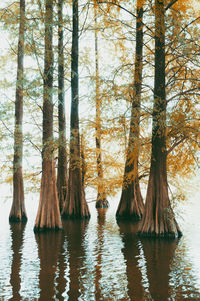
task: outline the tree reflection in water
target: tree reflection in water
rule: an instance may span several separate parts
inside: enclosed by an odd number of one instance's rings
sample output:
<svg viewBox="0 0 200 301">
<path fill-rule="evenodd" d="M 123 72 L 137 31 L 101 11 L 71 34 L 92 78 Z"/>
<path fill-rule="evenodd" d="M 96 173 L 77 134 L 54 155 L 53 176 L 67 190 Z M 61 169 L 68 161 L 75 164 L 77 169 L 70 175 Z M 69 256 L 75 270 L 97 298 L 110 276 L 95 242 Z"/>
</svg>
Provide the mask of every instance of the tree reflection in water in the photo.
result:
<svg viewBox="0 0 200 301">
<path fill-rule="evenodd" d="M 102 258 L 104 242 L 104 229 L 106 218 L 106 213 L 108 209 L 109 208 L 101 208 L 97 209 L 97 228 L 98 242 L 96 245 L 96 253 L 97 255 L 95 267 L 95 292 L 96 300 L 104 300 L 102 299 L 103 297 L 101 291 L 101 286 L 100 282 L 102 277 Z"/>
<path fill-rule="evenodd" d="M 11 268 L 10 283 L 12 287 L 12 296 L 9 300 L 17 301 L 19 300 L 20 301 L 21 299 L 20 291 L 21 283 L 20 273 L 22 257 L 23 240 L 24 236 L 24 232 L 26 224 L 27 223 L 11 223 L 10 226 L 12 243 L 11 248 L 13 252 L 12 264 Z"/>
<path fill-rule="evenodd" d="M 35 234 L 36 241 L 38 246 L 38 254 L 40 261 L 40 273 L 39 278 L 40 296 L 40 300 L 55 300 L 56 292 L 57 280 L 59 280 L 59 286 L 61 289 L 58 296 L 62 296 L 62 291 L 66 286 L 66 279 L 64 276 L 63 269 L 65 269 L 65 264 L 62 268 L 60 272 L 57 267 L 58 261 L 63 255 L 62 251 L 64 240 L 63 231 L 46 231 L 48 232 L 43 232 Z M 64 300 L 63 297 L 57 300 Z M 56 277 L 58 272 L 58 278 Z"/>
<path fill-rule="evenodd" d="M 178 238 L 177 240 L 171 239 L 158 239 L 142 238 L 141 243 L 146 261 L 147 276 L 149 283 L 149 289 L 151 296 L 154 301 L 159 301 L 172 300 L 171 298 L 170 287 L 169 283 L 170 279 L 171 266 L 175 255 L 175 251 L 178 243 Z"/>
<path fill-rule="evenodd" d="M 138 301 L 145 300 L 145 292 L 142 283 L 142 274 L 139 265 L 140 251 L 138 243 L 138 236 L 136 235 L 138 224 L 133 222 L 125 221 L 118 221 L 118 225 L 120 230 L 120 234 L 122 238 L 124 244 L 124 248 L 122 250 L 126 263 L 126 270 L 128 282 L 128 293 L 130 300 Z"/>
<path fill-rule="evenodd" d="M 83 242 L 87 225 L 88 225 L 88 220 L 74 220 L 68 219 L 70 220 L 63 220 L 63 226 L 64 232 L 67 242 L 67 246 L 69 254 L 68 261 L 69 259 L 69 279 L 70 277 L 68 296 L 69 298 L 66 300 L 73 301 L 78 300 L 78 299 L 81 294 L 81 285 L 80 281 L 81 275 L 81 270 L 82 270 L 85 253 L 83 245 Z"/>
</svg>

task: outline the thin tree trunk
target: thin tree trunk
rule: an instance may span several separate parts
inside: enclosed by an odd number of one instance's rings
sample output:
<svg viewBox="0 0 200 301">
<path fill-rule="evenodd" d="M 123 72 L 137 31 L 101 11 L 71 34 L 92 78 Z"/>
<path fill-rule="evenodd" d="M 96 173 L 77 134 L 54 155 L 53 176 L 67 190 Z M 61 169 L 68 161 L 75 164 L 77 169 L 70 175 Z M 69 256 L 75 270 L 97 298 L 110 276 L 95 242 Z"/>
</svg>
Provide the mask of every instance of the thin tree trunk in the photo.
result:
<svg viewBox="0 0 200 301">
<path fill-rule="evenodd" d="M 82 133 L 80 141 L 81 147 L 80 145 L 81 161 L 81 176 L 83 188 L 85 188 L 85 177 L 87 170 L 85 158 L 85 151 L 84 147 L 85 143 L 84 138 Z"/>
<path fill-rule="evenodd" d="M 94 9 L 95 29 L 95 70 L 96 90 L 96 147 L 97 167 L 97 195 L 96 208 L 106 208 L 110 205 L 106 199 L 105 188 L 103 184 L 103 169 L 102 162 L 101 141 L 101 106 L 100 91 L 99 70 L 98 49 L 98 44 L 97 23 L 97 14 L 95 5 L 94 4 Z"/>
<path fill-rule="evenodd" d="M 10 222 L 27 222 L 27 217 L 25 208 L 24 197 L 24 188 L 22 168 L 23 148 L 23 135 L 22 131 L 23 111 L 23 97 L 24 75 L 24 46 L 25 24 L 25 0 L 20 0 L 20 18 L 19 35 L 18 46 L 17 69 L 16 97 L 15 104 L 15 121 L 14 144 L 14 149 L 13 172 L 13 201 L 12 206 L 9 217 Z"/>
<path fill-rule="evenodd" d="M 44 69 L 44 77 L 43 100 L 43 139 L 42 162 L 42 174 L 40 196 L 40 201 L 35 224 L 34 230 L 35 232 L 44 230 L 49 229 L 57 230 L 62 228 L 62 226 L 59 208 L 59 203 L 57 195 L 56 179 L 54 162 L 53 151 L 54 148 L 53 143 L 53 104 L 52 100 L 53 80 L 53 48 L 52 44 L 53 32 L 53 0 L 46 0 L 45 23 L 45 46 Z"/>
<path fill-rule="evenodd" d="M 129 136 L 129 141 L 127 155 L 125 164 L 125 168 L 123 180 L 122 192 L 120 202 L 116 214 L 117 219 L 132 219 L 137 220 L 141 219 L 143 213 L 144 207 L 139 183 L 138 170 L 139 143 L 139 134 L 140 112 L 141 93 L 142 79 L 142 73 L 143 65 L 142 67 L 143 45 L 143 6 L 144 0 L 137 0 L 137 6 L 136 29 L 136 46 L 135 65 L 135 69 L 133 89 L 133 94 L 130 129 Z"/>
<path fill-rule="evenodd" d="M 71 109 L 70 132 L 70 161 L 69 176 L 67 196 L 62 213 L 63 218 L 89 218 L 90 216 L 89 209 L 85 199 L 85 195 L 81 175 L 81 169 L 80 146 L 79 123 L 79 115 L 78 111 L 79 105 L 79 89 L 78 66 L 78 59 L 79 55 L 78 38 L 79 19 L 78 6 L 78 0 L 73 0 L 73 26 L 72 41 L 71 64 Z"/>
<path fill-rule="evenodd" d="M 139 234 L 144 236 L 148 235 L 152 236 L 165 236 L 174 238 L 182 235 L 171 208 L 168 193 L 167 170 L 166 135 L 166 112 L 167 106 L 165 88 L 165 26 L 164 19 L 165 13 L 164 4 L 164 0 L 155 0 L 155 68 L 154 91 L 153 123 L 152 128 L 152 148 L 150 172 L 144 213 L 139 230 Z"/>
<path fill-rule="evenodd" d="M 64 81 L 64 60 L 63 37 L 63 0 L 59 0 L 58 3 L 58 109 L 59 131 L 59 135 L 58 158 L 58 164 L 57 185 L 58 195 L 60 211 L 63 209 L 64 203 L 66 197 L 67 185 L 67 163 L 66 140 L 66 128 L 65 105 Z"/>
</svg>

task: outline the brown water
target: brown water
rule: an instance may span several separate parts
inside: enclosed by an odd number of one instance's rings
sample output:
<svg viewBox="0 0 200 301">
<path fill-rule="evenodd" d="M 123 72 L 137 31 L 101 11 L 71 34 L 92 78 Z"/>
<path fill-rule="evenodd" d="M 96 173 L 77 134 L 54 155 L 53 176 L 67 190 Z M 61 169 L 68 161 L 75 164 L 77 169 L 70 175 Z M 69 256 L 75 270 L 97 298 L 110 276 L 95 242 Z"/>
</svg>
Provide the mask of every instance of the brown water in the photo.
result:
<svg viewBox="0 0 200 301">
<path fill-rule="evenodd" d="M 88 221 L 63 221 L 63 230 L 56 233 L 47 233 L 36 235 L 32 232 L 38 204 L 34 197 L 26 202 L 29 220 L 27 224 L 23 226 L 19 224 L 9 225 L 8 216 L 12 200 L 1 200 L 0 229 L 0 300 L 42 300 L 46 301 L 53 300 L 83 300 L 87 301 L 100 300 L 154 300 L 158 301 L 171 300 L 200 300 L 200 231 L 199 219 L 200 207 L 199 203 L 185 205 L 180 222 L 185 235 L 179 240 L 159 240 L 141 239 L 136 236 L 137 224 L 131 223 L 116 223 L 114 215 L 117 204 L 112 200 L 110 209 L 96 211 L 93 203 L 89 205 L 93 217 Z"/>
</svg>

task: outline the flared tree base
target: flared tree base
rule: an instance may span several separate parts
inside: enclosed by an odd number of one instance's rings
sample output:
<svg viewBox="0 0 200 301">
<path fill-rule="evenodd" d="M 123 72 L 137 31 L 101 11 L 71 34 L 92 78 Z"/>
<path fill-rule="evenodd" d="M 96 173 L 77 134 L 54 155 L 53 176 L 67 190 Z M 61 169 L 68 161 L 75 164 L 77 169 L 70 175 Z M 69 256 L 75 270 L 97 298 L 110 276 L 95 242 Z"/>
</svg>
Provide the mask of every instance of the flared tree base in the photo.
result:
<svg viewBox="0 0 200 301">
<path fill-rule="evenodd" d="M 73 194 L 70 199 L 66 200 L 66 202 L 61 215 L 62 219 L 79 219 L 81 220 L 90 218 L 90 214 L 88 206 L 85 199 L 84 192 L 81 199 L 80 195 Z"/>
<path fill-rule="evenodd" d="M 26 215 L 22 215 L 21 217 L 12 215 L 10 215 L 9 218 L 9 222 L 12 223 L 26 223 L 27 221 L 28 220 Z"/>
<path fill-rule="evenodd" d="M 100 199 L 96 201 L 96 208 L 109 208 L 109 204 L 108 200 L 104 199 Z"/>
<path fill-rule="evenodd" d="M 42 174 L 40 194 L 40 200 L 37 214 L 34 228 L 34 232 L 41 232 L 49 230 L 54 231 L 58 229 L 62 229 L 62 225 L 57 194 L 55 171 L 54 162 L 52 158 L 48 159 L 48 160 L 44 157 L 42 164 Z"/>
<path fill-rule="evenodd" d="M 123 184 L 121 197 L 120 200 L 116 214 L 116 219 L 119 220 L 123 220 L 132 221 L 136 222 L 141 220 L 144 210 L 144 206 L 143 199 L 141 193 L 138 177 L 136 177 L 135 180 L 131 181 L 130 183 L 126 184 L 126 182 Z"/>
<path fill-rule="evenodd" d="M 161 215 L 159 220 L 156 220 L 156 218 L 149 220 L 147 217 L 148 214 L 146 212 L 146 219 L 144 215 L 144 217 L 141 222 L 138 229 L 138 233 L 137 234 L 141 237 L 145 237 L 166 238 L 170 238 L 174 239 L 179 238 L 183 235 L 174 216 L 174 214 L 171 208 L 168 208 L 168 212 L 170 212 L 170 215 L 166 216 L 165 215 Z"/>
<path fill-rule="evenodd" d="M 86 201 L 85 194 L 81 179 L 81 173 L 80 168 L 75 168 L 77 169 L 70 169 L 68 185 L 67 195 L 63 209 L 61 215 L 63 219 L 88 219 L 90 218 L 90 214 L 88 205 Z"/>
</svg>

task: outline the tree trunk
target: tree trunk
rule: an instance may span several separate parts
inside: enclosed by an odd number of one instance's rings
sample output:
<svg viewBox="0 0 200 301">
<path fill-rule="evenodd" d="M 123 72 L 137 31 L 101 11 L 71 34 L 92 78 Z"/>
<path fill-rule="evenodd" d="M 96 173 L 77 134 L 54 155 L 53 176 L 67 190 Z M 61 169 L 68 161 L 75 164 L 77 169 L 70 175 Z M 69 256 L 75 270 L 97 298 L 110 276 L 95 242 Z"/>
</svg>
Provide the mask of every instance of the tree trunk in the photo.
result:
<svg viewBox="0 0 200 301">
<path fill-rule="evenodd" d="M 59 203 L 60 211 L 63 209 L 64 203 L 66 197 L 67 185 L 67 163 L 66 140 L 66 127 L 65 108 L 65 104 L 64 81 L 64 66 L 63 31 L 63 0 L 59 0 L 58 5 L 58 62 L 58 109 L 59 131 L 59 135 L 58 158 L 58 165 L 57 182 L 57 186 Z"/>
<path fill-rule="evenodd" d="M 97 16 L 96 7 L 94 4 L 94 8 L 95 30 L 95 69 L 96 91 L 96 128 L 95 126 L 96 132 L 96 147 L 97 169 L 97 195 L 96 208 L 108 208 L 109 204 L 106 198 L 105 189 L 104 185 L 103 184 L 103 169 L 102 162 L 101 141 L 101 106 L 100 91 L 99 70 L 98 49 L 98 44 L 97 23 Z"/>
<path fill-rule="evenodd" d="M 85 152 L 84 145 L 85 143 L 84 138 L 82 133 L 81 137 L 80 146 L 81 144 L 80 148 L 81 164 L 81 177 L 83 188 L 85 188 L 85 177 L 87 170 L 87 168 L 85 158 Z"/>
<path fill-rule="evenodd" d="M 125 168 L 123 180 L 122 192 L 120 202 L 116 214 L 117 219 L 132 219 L 137 220 L 141 219 L 143 213 L 144 207 L 140 189 L 138 174 L 138 167 L 139 145 L 139 133 L 140 111 L 141 92 L 142 80 L 142 73 L 143 37 L 143 4 L 144 0 L 137 0 L 137 6 L 136 29 L 136 44 L 135 67 L 134 82 L 133 87 L 131 119 L 128 148 L 126 160 L 125 164 Z"/>
<path fill-rule="evenodd" d="M 23 95 L 24 73 L 24 46 L 25 24 L 25 0 L 20 0 L 20 18 L 19 35 L 18 46 L 17 69 L 16 97 L 15 104 L 15 121 L 14 144 L 14 149 L 13 172 L 13 201 L 12 206 L 9 217 L 10 222 L 26 222 L 27 218 L 24 201 L 24 188 L 22 168 L 23 146 L 22 119 L 23 121 Z"/>
<path fill-rule="evenodd" d="M 34 230 L 35 232 L 50 229 L 56 230 L 62 228 L 57 192 L 55 170 L 53 152 L 54 147 L 53 144 L 53 104 L 52 100 L 53 80 L 53 49 L 52 45 L 53 31 L 53 0 L 46 0 L 45 25 L 45 47 L 44 70 L 44 77 L 43 100 L 43 139 L 42 162 L 42 174 L 40 196 L 40 201 L 35 224 Z"/>
<path fill-rule="evenodd" d="M 164 0 L 155 0 L 155 68 L 154 91 L 153 123 L 152 128 L 152 148 L 150 172 L 144 213 L 139 231 L 139 234 L 145 236 L 147 235 L 160 237 L 165 236 L 174 238 L 182 235 L 178 225 L 175 219 L 173 211 L 170 205 L 168 193 L 167 170 L 166 137 L 166 105 L 167 107 L 165 88 L 165 26 L 164 19 L 165 13 L 164 4 Z"/>
<path fill-rule="evenodd" d="M 89 209 L 85 199 L 85 195 L 81 175 L 81 169 L 80 146 L 79 123 L 79 115 L 78 111 L 79 105 L 79 94 L 78 61 L 79 52 L 78 45 L 78 31 L 79 23 L 78 4 L 78 0 L 73 0 L 73 25 L 72 42 L 71 65 L 71 109 L 70 132 L 70 161 L 69 176 L 67 196 L 62 213 L 63 218 L 89 218 L 90 216 Z"/>
</svg>

